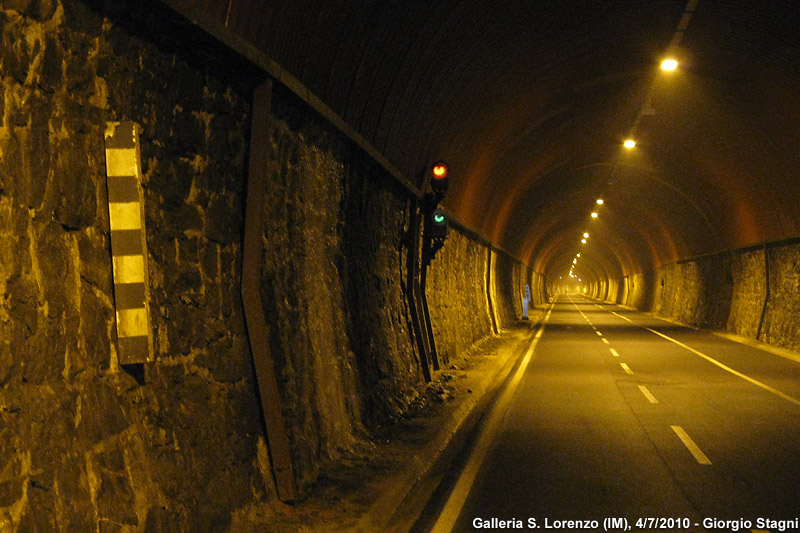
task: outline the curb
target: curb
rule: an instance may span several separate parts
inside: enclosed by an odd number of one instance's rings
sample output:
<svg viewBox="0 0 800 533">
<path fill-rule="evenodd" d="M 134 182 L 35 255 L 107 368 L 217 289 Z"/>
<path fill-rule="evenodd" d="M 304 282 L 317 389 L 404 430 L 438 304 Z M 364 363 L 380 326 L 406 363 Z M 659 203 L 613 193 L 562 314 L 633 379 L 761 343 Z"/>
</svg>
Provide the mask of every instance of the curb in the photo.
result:
<svg viewBox="0 0 800 533">
<path fill-rule="evenodd" d="M 393 489 L 386 492 L 373 503 L 351 530 L 360 532 L 385 531 L 406 531 L 409 525 L 414 523 L 423 509 L 411 507 L 408 514 L 404 515 L 400 512 L 404 503 L 425 476 L 431 472 L 438 463 L 453 459 L 468 435 L 473 430 L 504 384 L 521 358 L 520 346 L 526 347 L 543 320 L 544 314 L 540 312 L 539 316 L 529 322 L 529 329 L 521 339 L 517 341 L 504 361 L 498 365 L 497 369 L 473 388 L 473 393 L 447 417 L 447 422 L 439 433 L 421 450 L 413 458 L 398 477 Z"/>
</svg>

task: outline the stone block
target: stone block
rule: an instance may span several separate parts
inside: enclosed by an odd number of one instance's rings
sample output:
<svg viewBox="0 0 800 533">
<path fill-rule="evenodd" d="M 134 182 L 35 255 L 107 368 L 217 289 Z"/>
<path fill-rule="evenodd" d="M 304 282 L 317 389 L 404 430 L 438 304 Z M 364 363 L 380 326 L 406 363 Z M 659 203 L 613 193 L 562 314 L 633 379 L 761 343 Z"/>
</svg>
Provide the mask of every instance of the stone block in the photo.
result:
<svg viewBox="0 0 800 533">
<path fill-rule="evenodd" d="M 130 484 L 123 454 L 118 448 L 112 448 L 108 451 L 99 454 L 94 457 L 97 478 L 99 485 L 95 487 L 97 503 L 97 511 L 101 521 L 105 520 L 116 525 L 138 526 L 138 519 L 135 509 L 135 496 Z"/>
<path fill-rule="evenodd" d="M 144 529 L 145 533 L 180 533 L 191 530 L 185 515 L 175 510 L 162 507 L 153 507 L 148 510 Z"/>
<path fill-rule="evenodd" d="M 218 195 L 211 198 L 206 212 L 205 229 L 205 234 L 210 242 L 222 244 L 237 242 L 241 239 L 242 225 L 242 215 L 240 209 L 236 209 L 230 204 L 229 199 L 225 196 Z"/>
<path fill-rule="evenodd" d="M 38 21 L 45 21 L 50 19 L 56 10 L 56 0 L 3 0 L 0 6 L 9 9 L 15 10 L 26 16 L 36 19 Z"/>
<path fill-rule="evenodd" d="M 108 332 L 112 329 L 111 324 L 114 319 L 113 310 L 104 303 L 84 284 L 81 289 L 82 291 L 80 313 L 80 332 L 83 337 L 83 344 L 86 356 L 86 364 L 102 370 L 109 368 L 110 358 L 110 341 Z"/>
<path fill-rule="evenodd" d="M 109 240 L 106 234 L 89 231 L 77 232 L 78 251 L 80 262 L 80 276 L 87 283 L 111 298 L 112 280 L 111 253 Z"/>
<path fill-rule="evenodd" d="M 41 283 L 49 310 L 48 315 L 54 317 L 62 315 L 65 311 L 65 307 L 70 304 L 65 282 L 70 273 L 70 253 L 63 229 L 56 223 L 52 221 L 43 225 L 37 225 L 36 232 L 36 251 L 39 267 L 41 271 Z"/>
<path fill-rule="evenodd" d="M 95 514 L 95 509 L 92 501 L 88 478 L 83 457 L 71 454 L 63 455 L 56 469 L 55 479 L 63 499 L 63 514 L 59 526 L 65 531 L 92 531 L 96 529 Z"/>
<path fill-rule="evenodd" d="M 60 141 L 53 157 L 54 178 L 58 186 L 52 188 L 57 197 L 54 201 L 56 218 L 63 228 L 69 230 L 76 230 L 85 228 L 94 224 L 97 211 L 97 187 L 94 181 L 94 172 L 89 168 L 86 154 L 87 142 L 86 136 L 76 133 L 66 140 Z"/>
<path fill-rule="evenodd" d="M 225 383 L 235 383 L 247 376 L 246 368 L 250 365 L 249 352 L 249 347 L 246 340 L 241 337 L 234 337 L 226 336 L 216 340 L 203 349 L 195 360 L 195 364 L 207 368 L 218 382 Z"/>
<path fill-rule="evenodd" d="M 123 410 L 120 397 L 111 387 L 100 382 L 86 388 L 81 398 L 81 416 L 75 431 L 76 438 L 85 446 L 90 446 L 121 432 L 127 427 L 129 423 Z"/>
</svg>

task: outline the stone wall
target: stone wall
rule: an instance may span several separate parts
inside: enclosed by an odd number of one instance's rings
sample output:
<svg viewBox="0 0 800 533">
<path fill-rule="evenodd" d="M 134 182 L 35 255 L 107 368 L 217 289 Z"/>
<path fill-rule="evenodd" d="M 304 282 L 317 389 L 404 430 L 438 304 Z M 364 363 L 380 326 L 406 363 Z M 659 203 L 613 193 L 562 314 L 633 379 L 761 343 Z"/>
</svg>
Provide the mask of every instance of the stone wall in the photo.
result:
<svg viewBox="0 0 800 533">
<path fill-rule="evenodd" d="M 493 333 L 487 293 L 487 249 L 485 245 L 456 228 L 451 228 L 444 246 L 437 254 L 431 265 L 427 282 L 427 292 L 431 318 L 438 356 L 444 362 L 464 351 L 478 341 Z M 501 306 L 501 316 L 508 314 L 504 302 Z"/>
<path fill-rule="evenodd" d="M 531 288 L 533 299 L 532 305 L 539 307 L 549 304 L 549 296 L 546 287 L 546 280 L 545 276 L 537 272 L 529 272 L 529 279 L 531 279 Z"/>
<path fill-rule="evenodd" d="M 622 279 L 619 284 L 627 286 L 626 296 L 621 303 L 668 317 L 705 329 L 722 330 L 794 350 L 800 349 L 800 321 L 796 320 L 800 312 L 800 246 L 797 241 L 787 241 L 706 256 L 696 259 L 664 266 L 652 273 L 638 274 Z"/>
<path fill-rule="evenodd" d="M 88 0 L 0 1 L 0 331 L 0 529 L 27 531 L 244 531 L 276 498 L 240 298 L 242 233 L 252 90 L 264 77 L 156 2 L 123 3 Z M 327 466 L 371 440 L 372 430 L 403 415 L 423 384 L 406 295 L 411 196 L 370 159 L 286 90 L 273 90 L 261 289 L 295 469 L 301 488 Z M 140 134 L 155 362 L 123 368 L 117 361 L 103 134 L 108 121 L 136 121 Z M 501 253 L 489 272 L 487 244 L 468 232 L 454 228 L 430 269 L 427 294 L 439 355 L 451 358 L 492 333 L 490 294 L 502 327 L 517 319 L 525 282 L 537 280 L 523 265 Z M 487 275 L 494 280 L 494 291 L 487 291 Z"/>
<path fill-rule="evenodd" d="M 276 365 L 295 468 L 301 483 L 313 480 L 321 466 L 346 456 L 368 442 L 372 431 L 401 417 L 416 398 L 423 381 L 406 291 L 412 195 L 286 90 L 273 90 L 264 238 L 265 256 L 260 279 L 266 319 L 271 323 L 271 349 Z M 426 293 L 437 354 L 442 365 L 493 333 L 487 284 L 489 248 L 480 238 L 454 224 L 428 270 Z M 526 269 L 501 253 L 495 267 L 494 307 L 507 325 L 518 316 L 520 303 L 515 300 Z"/>
<path fill-rule="evenodd" d="M 800 244 L 794 243 L 775 246 L 767 248 L 769 264 L 769 297 L 764 318 L 760 340 L 782 347 L 800 351 Z"/>
<path fill-rule="evenodd" d="M 521 308 L 521 304 L 517 304 L 515 290 L 509 290 L 504 288 L 509 287 L 515 288 L 514 280 L 515 264 L 512 258 L 507 255 L 497 251 L 492 251 L 492 265 L 493 275 L 491 279 L 493 301 L 496 302 L 495 310 L 498 321 L 498 327 L 502 328 L 506 327 L 521 317 Z M 516 307 L 520 308 L 519 315 Z"/>
<path fill-rule="evenodd" d="M 265 454 L 239 293 L 242 197 L 249 118 L 249 89 L 235 60 L 224 58 L 230 70 L 194 61 L 190 54 L 179 53 L 167 37 L 176 33 L 164 12 L 147 3 L 131 8 L 119 22 L 102 16 L 98 7 L 75 0 L 26 2 L 0 2 L 0 295 L 0 529 L 27 531 L 225 530 L 236 514 L 267 498 L 272 480 L 263 468 Z M 133 120 L 140 126 L 156 362 L 129 375 L 116 359 L 103 132 L 108 120 Z M 200 36 L 193 44 L 203 55 Z"/>
<path fill-rule="evenodd" d="M 733 286 L 731 310 L 727 323 L 727 329 L 733 333 L 747 337 L 755 338 L 758 334 L 761 317 L 766 296 L 766 290 L 767 282 L 764 249 L 744 251 L 732 254 L 731 261 L 731 274 L 733 281 Z"/>
<path fill-rule="evenodd" d="M 286 91 L 273 91 L 273 118 L 264 240 L 266 250 L 261 284 L 266 316 L 274 323 L 272 349 L 281 383 L 284 408 L 296 469 L 301 481 L 312 480 L 321 464 L 334 460 L 368 440 L 371 430 L 401 417 L 415 397 L 423 379 L 406 294 L 412 195 Z M 524 266 L 504 253 L 494 252 L 490 271 L 488 245 L 480 238 L 453 223 L 443 248 L 437 253 L 428 270 L 426 293 L 437 354 L 442 365 L 493 333 L 490 297 L 501 328 L 521 317 L 521 298 L 531 273 Z"/>
<path fill-rule="evenodd" d="M 291 442 L 295 469 L 301 482 L 313 479 L 320 465 L 354 449 L 365 437 L 364 423 L 371 425 L 386 423 L 404 411 L 421 376 L 405 296 L 409 196 L 315 116 L 290 94 L 277 90 L 273 92 L 273 117 L 270 135 L 269 168 L 264 236 L 265 255 L 260 284 L 267 321 L 274 323 L 271 335 L 272 351 L 282 389 L 284 413 Z"/>
</svg>

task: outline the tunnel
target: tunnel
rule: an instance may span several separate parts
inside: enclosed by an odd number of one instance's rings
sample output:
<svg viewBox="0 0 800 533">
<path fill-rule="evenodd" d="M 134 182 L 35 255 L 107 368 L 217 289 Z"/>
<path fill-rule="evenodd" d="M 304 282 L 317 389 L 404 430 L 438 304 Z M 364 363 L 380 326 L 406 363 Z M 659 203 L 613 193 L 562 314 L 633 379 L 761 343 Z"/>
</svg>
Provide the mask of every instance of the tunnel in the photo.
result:
<svg viewBox="0 0 800 533">
<path fill-rule="evenodd" d="M 464 531 L 514 529 L 614 531 L 800 531 L 800 16 L 794 0 L 494 0 L 0 0 L 0 531 L 19 532 Z"/>
</svg>

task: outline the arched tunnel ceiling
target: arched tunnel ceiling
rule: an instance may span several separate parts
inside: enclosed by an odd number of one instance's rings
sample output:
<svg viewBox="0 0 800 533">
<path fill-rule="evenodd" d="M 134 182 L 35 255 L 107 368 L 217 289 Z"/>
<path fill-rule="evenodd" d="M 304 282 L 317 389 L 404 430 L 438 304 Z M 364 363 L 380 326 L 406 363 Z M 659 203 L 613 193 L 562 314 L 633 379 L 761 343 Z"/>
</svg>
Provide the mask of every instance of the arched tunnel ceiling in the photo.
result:
<svg viewBox="0 0 800 533">
<path fill-rule="evenodd" d="M 696 255 L 800 236 L 800 7 L 795 0 L 675 0 L 544 1 L 284 0 L 194 0 L 189 2 L 278 62 L 413 180 L 436 158 L 449 161 L 454 179 L 444 205 L 469 225 L 547 275 L 562 275 L 578 251 L 591 277 L 628 275 Z M 666 53 L 681 61 L 678 70 L 664 73 L 657 66 Z M 605 201 L 596 220 L 589 217 L 599 194 Z M 638 145 L 625 151 L 620 143 L 632 134 Z M 584 230 L 592 233 L 587 245 L 578 242 Z"/>
</svg>

